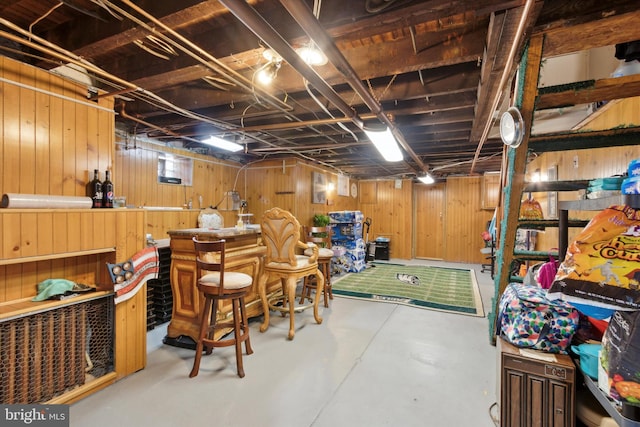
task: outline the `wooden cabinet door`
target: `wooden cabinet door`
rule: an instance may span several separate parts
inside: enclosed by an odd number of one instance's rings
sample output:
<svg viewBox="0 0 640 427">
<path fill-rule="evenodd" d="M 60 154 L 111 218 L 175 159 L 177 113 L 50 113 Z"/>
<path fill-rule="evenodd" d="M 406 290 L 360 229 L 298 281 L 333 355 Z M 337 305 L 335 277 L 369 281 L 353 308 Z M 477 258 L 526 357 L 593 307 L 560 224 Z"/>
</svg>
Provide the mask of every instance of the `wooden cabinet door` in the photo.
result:
<svg viewBox="0 0 640 427">
<path fill-rule="evenodd" d="M 518 427 L 523 426 L 525 402 L 525 374 L 516 370 L 505 369 L 502 374 L 501 393 L 502 401 L 500 402 L 501 410 L 501 427 Z"/>
<path fill-rule="evenodd" d="M 499 172 L 488 172 L 483 175 L 482 184 L 482 198 L 481 196 L 482 209 L 486 209 L 491 210 L 495 209 L 498 205 L 500 194 L 501 185 Z"/>
<path fill-rule="evenodd" d="M 548 427 L 569 427 L 574 425 L 573 415 L 573 400 L 574 398 L 571 387 L 566 383 L 550 380 L 548 387 L 548 412 Z"/>
<path fill-rule="evenodd" d="M 547 414 L 549 410 L 547 400 L 546 402 L 547 379 L 533 375 L 526 375 L 525 399 L 524 410 L 525 418 L 523 426 L 530 427 L 546 427 Z"/>
</svg>

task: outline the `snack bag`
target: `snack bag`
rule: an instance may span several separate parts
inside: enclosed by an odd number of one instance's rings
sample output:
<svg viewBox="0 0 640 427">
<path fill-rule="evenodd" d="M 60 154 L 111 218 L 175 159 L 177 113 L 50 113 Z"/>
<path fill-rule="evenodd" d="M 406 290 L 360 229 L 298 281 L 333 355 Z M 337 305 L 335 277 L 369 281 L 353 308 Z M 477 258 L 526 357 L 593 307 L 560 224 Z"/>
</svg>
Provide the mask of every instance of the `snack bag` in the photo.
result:
<svg viewBox="0 0 640 427">
<path fill-rule="evenodd" d="M 519 214 L 519 219 L 535 220 L 539 220 L 544 219 L 540 203 L 534 199 L 524 199 L 521 203 Z"/>
<path fill-rule="evenodd" d="M 640 312 L 615 311 L 604 334 L 602 341 L 601 363 L 606 375 L 605 381 L 609 390 L 609 396 L 618 402 L 628 402 L 634 404 L 640 404 Z"/>
<path fill-rule="evenodd" d="M 585 304 L 612 310 L 640 310 L 640 212 L 626 206 L 610 206 L 596 215 L 568 247 L 566 257 L 560 266 L 549 291 L 549 299 L 561 298 L 566 301 Z"/>
</svg>

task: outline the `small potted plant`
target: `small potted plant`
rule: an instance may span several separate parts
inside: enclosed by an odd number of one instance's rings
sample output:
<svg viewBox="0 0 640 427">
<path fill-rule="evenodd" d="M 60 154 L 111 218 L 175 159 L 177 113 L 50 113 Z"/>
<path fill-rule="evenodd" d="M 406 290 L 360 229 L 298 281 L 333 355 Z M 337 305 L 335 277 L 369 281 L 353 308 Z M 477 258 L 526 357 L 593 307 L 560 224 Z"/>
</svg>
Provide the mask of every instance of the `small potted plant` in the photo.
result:
<svg viewBox="0 0 640 427">
<path fill-rule="evenodd" d="M 315 214 L 313 218 L 313 222 L 314 226 L 319 227 L 325 227 L 330 224 L 330 218 L 328 215 L 322 214 Z"/>
<path fill-rule="evenodd" d="M 315 227 L 325 227 L 329 225 L 330 223 L 330 218 L 328 215 L 322 214 L 315 214 L 313 219 L 313 223 Z M 326 232 L 322 232 L 320 233 L 312 233 L 313 236 L 318 237 L 327 237 L 327 233 Z"/>
</svg>

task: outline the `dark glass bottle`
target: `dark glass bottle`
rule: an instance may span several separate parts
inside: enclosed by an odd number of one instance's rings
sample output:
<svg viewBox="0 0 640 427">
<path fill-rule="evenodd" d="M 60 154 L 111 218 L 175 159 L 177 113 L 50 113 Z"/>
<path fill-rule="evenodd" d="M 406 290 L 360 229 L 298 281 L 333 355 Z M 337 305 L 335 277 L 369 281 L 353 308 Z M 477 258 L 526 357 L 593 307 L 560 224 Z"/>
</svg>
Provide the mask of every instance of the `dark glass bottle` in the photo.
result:
<svg viewBox="0 0 640 427">
<path fill-rule="evenodd" d="M 93 179 L 87 185 L 87 196 L 92 198 L 92 208 L 101 208 L 103 200 L 102 183 L 99 178 L 99 170 L 95 168 Z"/>
<path fill-rule="evenodd" d="M 104 208 L 113 208 L 114 194 L 114 186 L 110 179 L 110 171 L 106 170 L 105 173 L 105 180 L 102 184 L 103 201 L 102 206 Z"/>
</svg>

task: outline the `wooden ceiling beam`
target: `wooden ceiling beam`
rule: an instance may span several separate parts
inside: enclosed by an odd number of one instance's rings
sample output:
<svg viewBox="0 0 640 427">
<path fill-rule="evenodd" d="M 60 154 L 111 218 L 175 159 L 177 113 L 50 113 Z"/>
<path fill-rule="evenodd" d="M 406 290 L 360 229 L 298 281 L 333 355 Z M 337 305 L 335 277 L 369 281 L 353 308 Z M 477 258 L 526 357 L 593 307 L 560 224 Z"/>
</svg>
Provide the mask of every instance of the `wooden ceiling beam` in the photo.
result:
<svg viewBox="0 0 640 427">
<path fill-rule="evenodd" d="M 569 85 L 540 88 L 538 97 L 536 103 L 536 110 L 571 106 L 596 102 L 640 96 L 640 75 L 636 74 L 617 78 L 609 78 Z"/>
<path fill-rule="evenodd" d="M 620 14 L 613 14 L 607 17 L 601 16 L 596 20 L 575 25 L 557 28 L 540 30 L 536 33 L 544 33 L 543 53 L 545 57 L 551 57 L 586 50 L 593 48 L 614 45 L 618 43 L 640 40 L 640 9 L 631 12 Z M 615 13 L 615 9 L 608 12 Z"/>
</svg>

